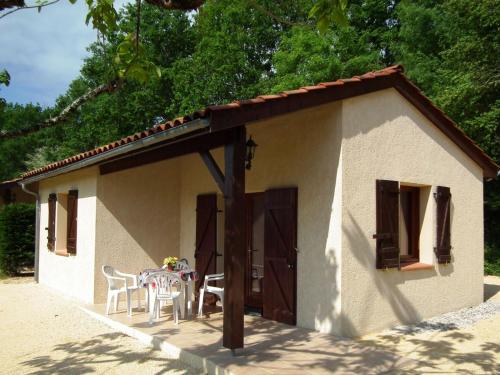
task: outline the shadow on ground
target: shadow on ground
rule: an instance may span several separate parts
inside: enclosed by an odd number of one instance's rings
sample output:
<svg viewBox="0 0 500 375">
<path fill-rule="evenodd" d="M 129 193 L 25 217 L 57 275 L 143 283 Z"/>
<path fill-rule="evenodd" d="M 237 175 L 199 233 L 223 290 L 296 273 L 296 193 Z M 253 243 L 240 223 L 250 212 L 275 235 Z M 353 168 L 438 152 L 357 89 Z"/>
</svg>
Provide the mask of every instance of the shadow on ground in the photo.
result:
<svg viewBox="0 0 500 375">
<path fill-rule="evenodd" d="M 493 297 L 500 293 L 500 285 L 491 283 L 492 284 L 485 282 L 484 287 L 484 300 L 485 302 L 489 300 Z"/>
<path fill-rule="evenodd" d="M 148 348 L 133 350 L 125 349 L 122 340 L 129 337 L 120 333 L 109 333 L 96 336 L 86 341 L 72 342 L 57 345 L 50 349 L 47 355 L 39 356 L 23 362 L 21 364 L 32 369 L 29 374 L 82 374 L 100 372 L 107 369 L 125 365 L 135 366 L 139 366 L 147 361 L 149 366 L 151 366 L 151 361 L 155 361 L 156 374 L 177 373 L 181 374 L 186 374 L 186 367 L 176 360 L 167 359 L 163 357 L 157 356 L 158 352 L 153 348 Z M 138 367 L 137 370 L 132 372 L 142 373 Z"/>
</svg>

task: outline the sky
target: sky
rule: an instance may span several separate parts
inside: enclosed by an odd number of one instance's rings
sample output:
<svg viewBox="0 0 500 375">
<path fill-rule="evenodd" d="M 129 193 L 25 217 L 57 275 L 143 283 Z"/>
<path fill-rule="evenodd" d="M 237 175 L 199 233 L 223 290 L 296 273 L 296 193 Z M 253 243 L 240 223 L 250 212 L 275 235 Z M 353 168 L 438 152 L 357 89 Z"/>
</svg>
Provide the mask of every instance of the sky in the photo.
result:
<svg viewBox="0 0 500 375">
<path fill-rule="evenodd" d="M 78 76 L 84 57 L 89 55 L 85 48 L 96 39 L 96 31 L 90 26 L 85 26 L 86 6 L 84 1 L 79 0 L 72 6 L 68 0 L 62 0 L 58 3 L 44 8 L 39 14 L 36 9 L 21 10 L 5 17 L 0 20 L 0 69 L 7 69 L 11 77 L 11 82 L 8 87 L 0 86 L 0 97 L 5 98 L 8 102 L 21 103 L 38 103 L 43 106 L 49 106 L 53 105 L 57 97 L 65 92 L 70 82 Z M 34 3 L 28 0 L 28 4 Z"/>
</svg>

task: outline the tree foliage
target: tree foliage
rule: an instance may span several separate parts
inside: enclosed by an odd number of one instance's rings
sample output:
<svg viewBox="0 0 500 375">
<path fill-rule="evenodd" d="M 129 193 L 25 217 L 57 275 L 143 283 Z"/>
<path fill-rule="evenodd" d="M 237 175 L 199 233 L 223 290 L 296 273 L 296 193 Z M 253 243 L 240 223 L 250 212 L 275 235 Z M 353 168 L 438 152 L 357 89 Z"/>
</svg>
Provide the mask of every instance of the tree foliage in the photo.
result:
<svg viewBox="0 0 500 375">
<path fill-rule="evenodd" d="M 496 161 L 500 161 L 500 112 L 499 85 L 500 8 L 497 0 L 474 2 L 463 0 L 351 0 L 347 4 L 343 1 L 297 0 L 284 1 L 262 0 L 206 0 L 198 10 L 190 12 L 160 9 L 157 5 L 143 4 L 140 15 L 132 4 L 116 14 L 116 25 L 106 39 L 89 46 L 90 57 L 85 60 L 80 74 L 52 108 L 43 109 L 33 105 L 22 106 L 11 104 L 0 110 L 0 130 L 16 130 L 55 115 L 81 95 L 119 76 L 116 58 L 126 43 L 133 47 L 138 15 L 141 20 L 141 61 L 152 62 L 143 68 L 153 72 L 154 79 L 122 81 L 119 91 L 103 94 L 79 108 L 65 124 L 53 129 L 45 129 L 38 134 L 0 142 L 1 177 L 6 179 L 15 176 L 25 169 L 77 153 L 143 129 L 165 119 L 183 115 L 206 106 L 350 76 L 397 63 L 404 64 L 408 76 Z M 485 183 L 485 231 L 491 254 L 500 253 L 500 183 L 496 180 Z M 330 23 L 318 30 L 314 22 L 321 22 L 321 14 L 310 9 L 328 9 L 331 4 L 346 8 L 348 23 Z M 133 49 L 119 57 L 126 63 Z"/>
<path fill-rule="evenodd" d="M 17 274 L 23 267 L 34 267 L 34 252 L 35 246 L 34 242 L 35 234 L 35 206 L 32 204 L 19 203 L 17 204 L 10 204 L 0 209 L 0 274 L 13 275 Z"/>
</svg>

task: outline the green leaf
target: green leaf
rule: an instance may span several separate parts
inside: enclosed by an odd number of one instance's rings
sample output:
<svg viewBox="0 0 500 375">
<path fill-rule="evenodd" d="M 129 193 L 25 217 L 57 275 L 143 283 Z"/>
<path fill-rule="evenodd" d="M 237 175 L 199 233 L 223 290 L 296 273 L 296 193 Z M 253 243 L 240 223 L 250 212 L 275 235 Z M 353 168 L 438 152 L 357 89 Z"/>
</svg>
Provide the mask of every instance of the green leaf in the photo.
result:
<svg viewBox="0 0 500 375">
<path fill-rule="evenodd" d="M 330 25 L 335 24 L 341 27 L 346 27 L 348 24 L 348 18 L 347 14 L 348 0 L 319 0 L 314 4 L 309 13 L 309 18 L 316 19 L 317 27 L 321 33 L 325 33 L 328 29 Z"/>
<path fill-rule="evenodd" d="M 9 86 L 11 77 L 7 70 L 3 69 L 4 70 L 0 70 L 0 84 L 2 84 L 6 86 Z"/>
</svg>

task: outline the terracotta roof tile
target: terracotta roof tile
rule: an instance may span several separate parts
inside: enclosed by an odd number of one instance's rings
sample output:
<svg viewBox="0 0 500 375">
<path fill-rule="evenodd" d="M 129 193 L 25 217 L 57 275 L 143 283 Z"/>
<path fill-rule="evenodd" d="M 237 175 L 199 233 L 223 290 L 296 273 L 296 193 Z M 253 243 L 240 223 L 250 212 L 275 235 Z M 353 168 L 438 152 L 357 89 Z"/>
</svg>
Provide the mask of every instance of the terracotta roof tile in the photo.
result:
<svg viewBox="0 0 500 375">
<path fill-rule="evenodd" d="M 127 144 L 187 123 L 195 119 L 210 118 L 210 125 L 213 126 L 217 123 L 217 119 L 237 125 L 282 113 L 296 110 L 310 106 L 378 90 L 382 88 L 394 87 L 411 101 L 415 99 L 418 103 L 422 103 L 431 112 L 430 116 L 438 115 L 438 120 L 445 122 L 444 131 L 451 137 L 459 137 L 455 141 L 461 147 L 491 175 L 499 166 L 485 154 L 438 108 L 415 87 L 403 74 L 404 70 L 401 65 L 394 65 L 378 71 L 369 72 L 359 76 L 308 86 L 271 95 L 261 95 L 255 98 L 236 101 L 226 104 L 212 105 L 188 115 L 171 120 L 89 151 L 68 158 L 25 173 L 21 177 L 26 178 L 42 174 L 90 157 L 95 155 L 104 153 Z M 380 81 L 386 83 L 378 88 L 374 83 Z"/>
</svg>

